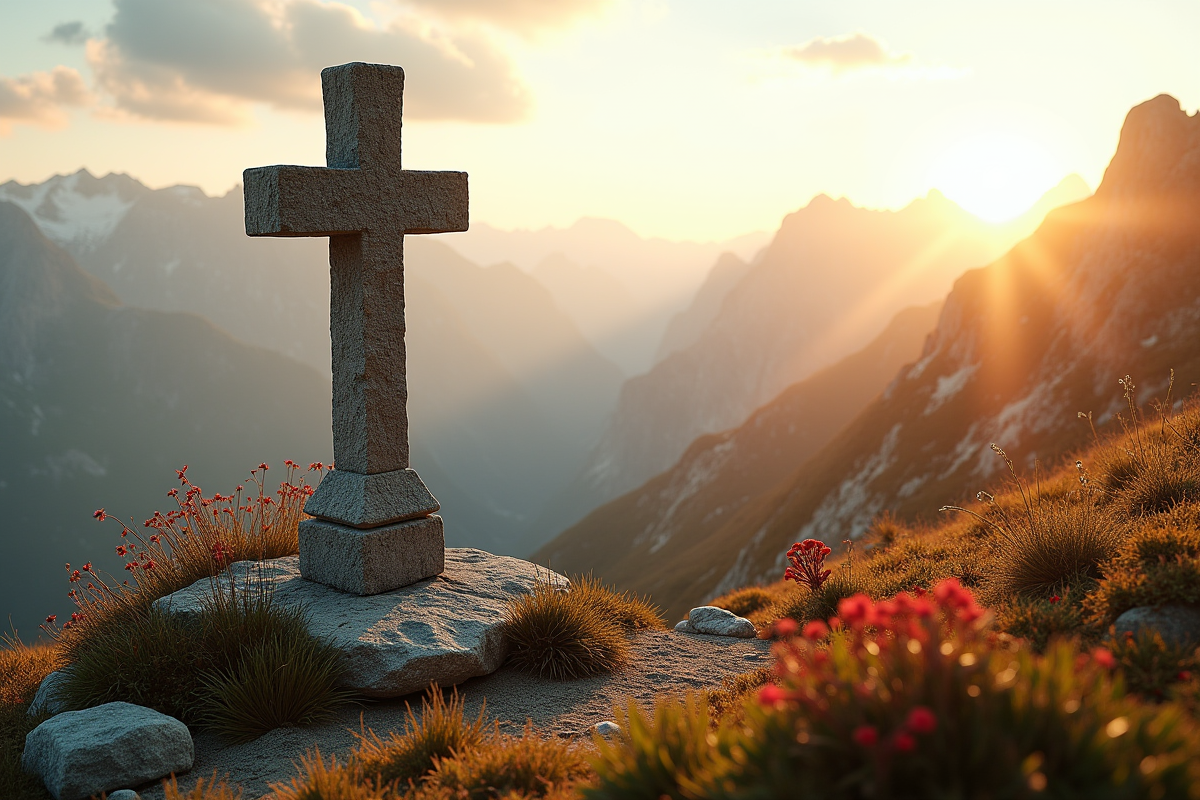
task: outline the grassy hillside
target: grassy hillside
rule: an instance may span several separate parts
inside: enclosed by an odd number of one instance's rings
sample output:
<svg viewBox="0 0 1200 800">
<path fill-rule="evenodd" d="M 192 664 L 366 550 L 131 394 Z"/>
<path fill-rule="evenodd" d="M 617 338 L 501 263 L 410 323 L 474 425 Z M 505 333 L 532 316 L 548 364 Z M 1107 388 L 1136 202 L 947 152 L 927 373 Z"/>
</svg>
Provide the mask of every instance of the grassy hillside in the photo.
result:
<svg viewBox="0 0 1200 800">
<path fill-rule="evenodd" d="M 709 552 L 700 545 L 721 531 L 726 521 L 755 499 L 763 487 L 775 485 L 821 448 L 886 386 L 888 379 L 901 366 L 914 361 L 934 324 L 941 304 L 902 311 L 876 340 L 859 352 L 793 386 L 733 430 L 697 439 L 676 465 L 639 488 L 599 508 L 537 552 L 532 559 L 569 573 L 593 571 L 607 580 L 660 598 L 669 614 L 685 614 L 692 582 L 712 579 L 716 565 L 692 558 L 693 554 Z M 677 560 L 678 568 L 670 571 L 646 570 L 645 564 L 667 559 Z M 734 570 L 729 588 L 747 580 L 747 572 Z M 722 573 L 730 571 L 730 563 L 720 565 Z"/>
</svg>

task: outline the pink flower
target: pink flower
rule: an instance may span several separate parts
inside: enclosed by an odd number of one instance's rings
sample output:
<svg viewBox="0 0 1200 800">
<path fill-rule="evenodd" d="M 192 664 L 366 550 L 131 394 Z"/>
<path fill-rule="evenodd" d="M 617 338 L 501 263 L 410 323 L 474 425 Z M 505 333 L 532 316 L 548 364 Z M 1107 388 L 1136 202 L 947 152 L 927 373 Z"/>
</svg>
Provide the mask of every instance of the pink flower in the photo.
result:
<svg viewBox="0 0 1200 800">
<path fill-rule="evenodd" d="M 866 725 L 862 725 L 855 729 L 852 734 L 852 740 L 857 744 L 862 747 L 868 748 L 873 747 L 877 744 L 879 737 L 878 730 L 874 726 Z"/>
<path fill-rule="evenodd" d="M 921 735 L 933 733 L 937 727 L 937 718 L 933 711 L 926 707 L 922 706 L 917 706 L 910 711 L 905 724 L 909 731 Z"/>
</svg>

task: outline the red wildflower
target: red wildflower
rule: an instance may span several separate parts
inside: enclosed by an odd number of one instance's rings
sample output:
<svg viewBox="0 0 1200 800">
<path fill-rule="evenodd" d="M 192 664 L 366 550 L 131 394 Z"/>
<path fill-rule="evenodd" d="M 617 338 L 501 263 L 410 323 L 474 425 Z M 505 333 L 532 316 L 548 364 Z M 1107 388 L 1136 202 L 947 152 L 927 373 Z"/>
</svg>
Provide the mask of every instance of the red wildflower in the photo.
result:
<svg viewBox="0 0 1200 800">
<path fill-rule="evenodd" d="M 937 720 L 936 716 L 929 708 L 922 706 L 917 706 L 912 709 L 909 714 L 905 723 L 908 730 L 917 734 L 929 734 L 936 730 L 937 724 Z"/>
<path fill-rule="evenodd" d="M 878 731 L 874 726 L 864 725 L 855 729 L 852 734 L 852 740 L 860 746 L 869 748 L 877 744 L 879 737 Z"/>
<path fill-rule="evenodd" d="M 268 470 L 269 468 L 268 464 L 264 462 L 260 464 L 258 468 L 262 470 Z"/>
<path fill-rule="evenodd" d="M 104 508 L 101 508 L 94 512 L 93 517 L 99 521 L 103 521 L 107 519 L 107 515 Z"/>
<path fill-rule="evenodd" d="M 892 741 L 893 747 L 897 752 L 905 753 L 912 752 L 916 747 L 916 741 L 913 736 L 906 732 L 902 731 L 894 736 Z"/>
<path fill-rule="evenodd" d="M 118 545 L 115 549 L 117 555 L 124 557 L 127 553 L 127 549 L 125 545 Z"/>
<path fill-rule="evenodd" d="M 312 471 L 322 470 L 324 467 L 323 463 L 319 462 L 313 462 L 309 464 L 308 469 Z"/>
<path fill-rule="evenodd" d="M 1191 675 L 1190 671 L 1186 670 L 1181 670 L 1177 675 L 1177 680 L 1184 682 L 1191 680 Z"/>
<path fill-rule="evenodd" d="M 74 570 L 69 577 L 69 581 L 73 583 L 77 582 L 81 579 L 81 575 L 79 570 Z"/>
<path fill-rule="evenodd" d="M 87 562 L 82 568 L 82 572 L 92 572 L 92 566 L 91 562 Z"/>
<path fill-rule="evenodd" d="M 787 696 L 785 692 L 777 686 L 773 684 L 767 684 L 760 689 L 758 696 L 759 703 L 765 705 L 775 705 L 786 700 Z"/>
<path fill-rule="evenodd" d="M 143 570 L 151 570 L 155 568 L 155 563 L 152 559 L 146 561 L 142 566 Z"/>
<path fill-rule="evenodd" d="M 813 620 L 808 623 L 804 626 L 803 633 L 804 638 L 814 641 L 823 640 L 829 635 L 829 628 L 823 621 Z"/>
<path fill-rule="evenodd" d="M 839 603 L 838 608 L 840 618 L 853 627 L 858 627 L 869 624 L 874 621 L 874 607 L 870 598 L 861 592 L 850 597 L 842 599 Z"/>
<path fill-rule="evenodd" d="M 785 571 L 784 578 L 794 580 L 812 591 L 818 591 L 831 574 L 831 570 L 822 568 L 825 557 L 831 553 L 831 549 L 818 539 L 808 539 L 803 542 L 793 544 L 787 553 L 787 558 L 791 565 Z"/>
<path fill-rule="evenodd" d="M 129 562 L 124 565 L 124 569 L 130 571 L 134 570 L 138 566 L 136 562 Z"/>
<path fill-rule="evenodd" d="M 56 615 L 48 615 L 45 620 L 45 624 L 54 624 L 57 618 Z"/>
<path fill-rule="evenodd" d="M 184 465 L 182 469 L 176 470 L 177 476 L 181 481 L 181 485 L 187 483 L 186 472 L 189 466 Z"/>
<path fill-rule="evenodd" d="M 798 628 L 798 623 L 794 620 L 790 618 L 784 618 L 777 621 L 773 626 L 772 631 L 775 636 L 780 638 L 790 636 L 794 634 Z"/>
<path fill-rule="evenodd" d="M 1112 653 L 1107 648 L 1099 647 L 1092 652 L 1092 659 L 1101 666 L 1107 669 L 1113 669 L 1116 665 L 1116 660 Z"/>
<path fill-rule="evenodd" d="M 1050 604 L 1056 604 L 1060 602 L 1062 598 L 1058 595 L 1055 595 L 1048 599 Z"/>
</svg>

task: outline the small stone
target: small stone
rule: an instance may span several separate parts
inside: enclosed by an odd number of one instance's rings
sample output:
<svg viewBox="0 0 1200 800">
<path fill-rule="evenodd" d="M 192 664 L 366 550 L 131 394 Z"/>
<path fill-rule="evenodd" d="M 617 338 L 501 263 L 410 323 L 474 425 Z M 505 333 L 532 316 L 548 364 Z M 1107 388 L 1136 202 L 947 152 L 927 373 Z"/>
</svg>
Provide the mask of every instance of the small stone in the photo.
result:
<svg viewBox="0 0 1200 800">
<path fill-rule="evenodd" d="M 434 515 L 371 529 L 360 529 L 320 519 L 306 519 L 299 524 L 299 567 L 303 578 L 350 593 L 364 596 L 379 594 L 414 584 L 440 574 L 445 567 L 445 544 L 442 517 Z"/>
<path fill-rule="evenodd" d="M 141 800 L 141 796 L 136 792 L 130 789 L 121 789 L 107 795 L 107 800 Z"/>
<path fill-rule="evenodd" d="M 621 729 L 619 725 L 614 722 L 605 720 L 600 722 L 593 726 L 593 730 L 597 733 L 606 737 L 620 733 Z"/>
<path fill-rule="evenodd" d="M 749 619 L 740 617 L 725 609 L 712 606 L 695 607 L 690 611 L 688 620 L 695 631 L 702 634 L 743 638 L 753 638 L 758 634 L 754 625 Z"/>
<path fill-rule="evenodd" d="M 683 633 L 697 633 L 697 630 L 694 628 L 689 620 L 685 619 L 677 623 L 674 627 L 675 631 Z"/>
<path fill-rule="evenodd" d="M 1124 636 L 1128 631 L 1136 635 L 1142 630 L 1148 628 L 1158 632 L 1162 637 L 1165 643 L 1185 648 L 1200 646 L 1200 608 L 1192 606 L 1169 605 L 1158 607 L 1141 607 L 1130 609 L 1119 616 L 1115 622 L 1115 631 L 1118 636 Z"/>
<path fill-rule="evenodd" d="M 24 770 L 39 776 L 52 796 L 58 800 L 84 800 L 100 793 L 154 781 L 191 769 L 194 756 L 193 741 L 187 727 L 178 720 L 148 708 L 122 702 L 114 702 L 79 711 L 65 711 L 45 721 L 27 735 L 22 760 Z"/>
<path fill-rule="evenodd" d="M 236 562 L 216 580 L 204 579 L 155 602 L 155 607 L 184 616 L 198 614 L 218 586 L 227 593 L 230 573 L 239 587 L 256 580 L 272 593 L 273 601 L 279 608 L 305 608 L 309 632 L 340 650 L 344 666 L 343 685 L 370 698 L 396 697 L 425 690 L 434 681 L 445 687 L 496 671 L 508 654 L 502 627 L 507 601 L 532 592 L 538 581 L 569 584 L 566 578 L 519 559 L 467 548 L 445 549 L 445 571 L 439 576 L 381 594 L 360 597 L 303 578 L 298 556 L 258 562 Z"/>
<path fill-rule="evenodd" d="M 42 681 L 28 710 L 28 715 L 32 717 L 44 712 L 53 715 L 57 714 L 65 710 L 65 705 L 59 697 L 59 691 L 68 678 L 66 671 L 57 670 L 48 674 Z"/>
</svg>

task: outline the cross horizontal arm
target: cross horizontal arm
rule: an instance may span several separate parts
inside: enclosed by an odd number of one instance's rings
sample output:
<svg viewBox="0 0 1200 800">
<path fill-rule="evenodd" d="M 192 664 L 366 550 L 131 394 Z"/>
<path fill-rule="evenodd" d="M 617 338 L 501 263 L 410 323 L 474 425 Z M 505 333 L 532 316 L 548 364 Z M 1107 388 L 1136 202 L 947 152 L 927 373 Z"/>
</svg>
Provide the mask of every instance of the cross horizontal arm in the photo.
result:
<svg viewBox="0 0 1200 800">
<path fill-rule="evenodd" d="M 267 166 L 244 171 L 245 213 L 246 232 L 251 236 L 326 236 L 387 229 L 413 234 L 464 231 L 468 230 L 468 181 L 466 172 L 406 171 L 391 173 L 385 171 L 296 166 Z"/>
</svg>

